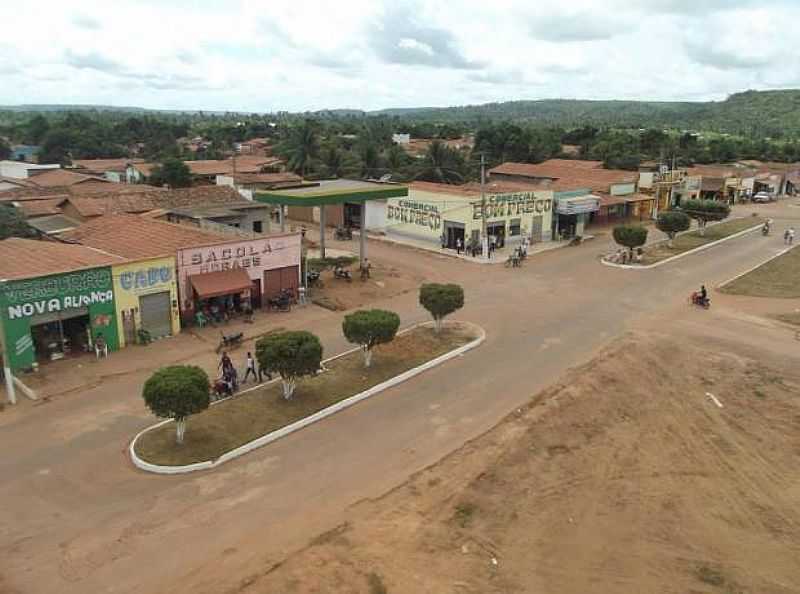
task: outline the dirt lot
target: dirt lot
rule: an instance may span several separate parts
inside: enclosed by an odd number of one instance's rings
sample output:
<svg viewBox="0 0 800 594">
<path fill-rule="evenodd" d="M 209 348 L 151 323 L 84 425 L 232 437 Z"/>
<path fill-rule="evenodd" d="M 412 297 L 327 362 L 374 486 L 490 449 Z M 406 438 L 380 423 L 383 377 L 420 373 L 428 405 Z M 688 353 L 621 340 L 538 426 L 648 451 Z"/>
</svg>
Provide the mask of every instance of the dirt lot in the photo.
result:
<svg viewBox="0 0 800 594">
<path fill-rule="evenodd" d="M 249 593 L 459 593 L 542 592 L 565 594 L 616 594 L 622 592 L 760 594 L 800 592 L 800 366 L 793 360 L 761 351 L 755 360 L 752 347 L 707 338 L 676 341 L 674 332 L 671 338 L 639 334 L 627 336 L 520 409 L 495 428 L 379 500 L 361 503 L 339 529 L 321 536 L 300 553 L 245 580 L 235 591 Z M 713 394 L 723 406 L 719 408 L 706 393 Z"/>
</svg>

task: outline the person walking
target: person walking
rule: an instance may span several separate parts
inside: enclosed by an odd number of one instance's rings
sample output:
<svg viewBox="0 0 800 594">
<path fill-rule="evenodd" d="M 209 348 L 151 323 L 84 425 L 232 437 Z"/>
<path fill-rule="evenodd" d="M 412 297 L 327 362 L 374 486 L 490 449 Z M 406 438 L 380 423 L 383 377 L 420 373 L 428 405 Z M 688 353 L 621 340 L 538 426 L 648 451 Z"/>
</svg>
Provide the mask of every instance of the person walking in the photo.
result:
<svg viewBox="0 0 800 594">
<path fill-rule="evenodd" d="M 788 244 L 791 245 L 793 244 L 793 240 L 795 235 L 795 231 L 793 227 L 790 227 L 788 231 Z"/>
<path fill-rule="evenodd" d="M 361 276 L 361 280 L 364 281 L 368 280 L 370 277 L 371 264 L 368 259 L 369 258 L 365 258 L 360 268 Z"/>
<path fill-rule="evenodd" d="M 787 228 L 784 232 L 783 237 L 785 246 L 786 245 L 788 245 L 789 241 L 789 229 Z"/>
<path fill-rule="evenodd" d="M 457 238 L 456 241 L 456 247 L 457 255 L 460 255 L 462 250 L 462 242 L 461 238 Z"/>
<path fill-rule="evenodd" d="M 224 374 L 227 370 L 234 368 L 232 362 L 226 351 L 223 351 L 220 362 L 218 367 Z"/>
<path fill-rule="evenodd" d="M 258 381 L 258 378 L 256 370 L 256 364 L 251 352 L 248 352 L 246 358 L 246 371 L 242 381 L 243 384 L 246 383 L 252 373 L 254 383 Z"/>
</svg>

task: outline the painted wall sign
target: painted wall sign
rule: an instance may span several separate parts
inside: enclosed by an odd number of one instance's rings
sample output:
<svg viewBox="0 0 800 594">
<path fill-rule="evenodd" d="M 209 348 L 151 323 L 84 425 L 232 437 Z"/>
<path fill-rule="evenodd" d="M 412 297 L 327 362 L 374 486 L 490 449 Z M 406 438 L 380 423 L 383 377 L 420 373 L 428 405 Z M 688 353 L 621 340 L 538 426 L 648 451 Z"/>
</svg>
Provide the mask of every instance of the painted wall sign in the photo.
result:
<svg viewBox="0 0 800 594">
<path fill-rule="evenodd" d="M 552 199 L 537 198 L 534 192 L 515 193 L 492 195 L 487 198 L 485 206 L 479 201 L 471 203 L 473 210 L 473 220 L 479 220 L 483 218 L 498 218 L 523 215 L 524 214 L 542 214 L 552 209 Z"/>
<path fill-rule="evenodd" d="M 442 218 L 439 212 L 438 206 L 426 203 L 404 200 L 400 200 L 396 206 L 391 205 L 387 206 L 387 220 L 395 222 L 413 224 L 429 228 L 435 230 L 441 228 Z"/>
<path fill-rule="evenodd" d="M 56 312 L 75 308 L 86 307 L 98 303 L 109 303 L 113 301 L 113 291 L 110 290 L 106 291 L 94 291 L 88 294 L 80 294 L 59 296 L 48 299 L 39 300 L 8 306 L 7 314 L 8 320 L 13 320 L 24 317 L 30 317 L 36 314 L 42 314 Z"/>
<path fill-rule="evenodd" d="M 162 266 L 160 267 L 152 267 L 126 271 L 120 274 L 120 284 L 122 288 L 128 291 L 142 289 L 147 289 L 162 284 L 168 283 L 172 280 L 173 274 L 172 268 L 168 266 Z"/>
<path fill-rule="evenodd" d="M 182 307 L 186 308 L 192 292 L 188 282 L 189 276 L 237 268 L 245 269 L 252 280 L 259 280 L 263 283 L 264 271 L 274 269 L 300 265 L 301 255 L 301 237 L 298 233 L 292 235 L 241 241 L 200 247 L 186 248 L 178 251 L 178 280 Z"/>
</svg>

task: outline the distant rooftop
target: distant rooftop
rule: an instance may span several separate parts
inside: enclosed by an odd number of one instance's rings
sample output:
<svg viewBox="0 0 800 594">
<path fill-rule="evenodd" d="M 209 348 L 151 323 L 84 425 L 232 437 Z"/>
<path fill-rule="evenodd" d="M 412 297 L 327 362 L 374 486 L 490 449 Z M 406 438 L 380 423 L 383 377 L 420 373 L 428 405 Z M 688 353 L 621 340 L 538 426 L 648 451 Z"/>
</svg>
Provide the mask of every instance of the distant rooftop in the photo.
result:
<svg viewBox="0 0 800 594">
<path fill-rule="evenodd" d="M 0 280 L 15 280 L 74 271 L 74 270 L 104 266 L 124 262 L 123 258 L 100 250 L 80 245 L 65 244 L 51 241 L 42 241 L 13 237 L 0 241 Z"/>
</svg>

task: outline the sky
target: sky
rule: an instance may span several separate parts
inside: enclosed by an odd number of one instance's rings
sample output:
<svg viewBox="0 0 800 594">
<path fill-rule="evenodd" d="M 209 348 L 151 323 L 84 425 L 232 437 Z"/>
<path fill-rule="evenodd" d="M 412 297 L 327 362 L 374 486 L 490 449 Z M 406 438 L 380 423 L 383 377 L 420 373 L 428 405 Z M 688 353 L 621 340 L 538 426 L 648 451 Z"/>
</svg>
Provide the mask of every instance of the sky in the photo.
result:
<svg viewBox="0 0 800 594">
<path fill-rule="evenodd" d="M 800 87 L 800 48 L 794 24 L 800 22 L 800 0 L 339 0 L 335 2 L 319 0 L 40 0 L 36 2 L 13 2 L 13 10 L 5 10 L 0 49 L 0 104 L 96 104 L 167 109 L 193 109 L 259 112 L 463 105 L 496 101 L 555 98 L 673 100 L 721 100 L 733 92 Z"/>
</svg>

